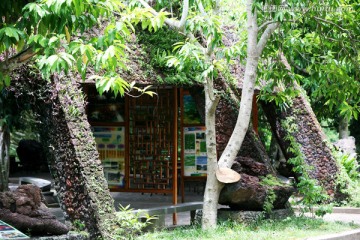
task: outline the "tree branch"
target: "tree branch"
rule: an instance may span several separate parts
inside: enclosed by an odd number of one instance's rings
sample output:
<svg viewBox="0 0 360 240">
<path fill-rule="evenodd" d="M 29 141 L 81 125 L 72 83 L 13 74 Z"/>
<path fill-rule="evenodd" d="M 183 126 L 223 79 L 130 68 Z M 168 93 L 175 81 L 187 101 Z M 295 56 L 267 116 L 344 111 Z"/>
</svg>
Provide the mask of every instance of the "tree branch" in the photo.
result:
<svg viewBox="0 0 360 240">
<path fill-rule="evenodd" d="M 189 10 L 189 0 L 184 0 L 182 15 L 180 21 L 179 23 L 178 21 L 178 28 L 182 30 L 183 28 L 184 30 L 185 25 Z"/>
<path fill-rule="evenodd" d="M 179 23 L 179 21 L 167 18 L 165 18 L 165 23 L 170 27 L 178 29 Z M 149 9 L 151 13 L 155 16 L 158 16 L 158 12 L 151 7 L 148 3 L 143 0 L 138 0 L 144 7 Z"/>
<path fill-rule="evenodd" d="M 270 24 L 275 23 L 278 21 L 268 21 L 264 22 L 261 26 L 260 24 L 259 30 L 260 30 Z"/>
<path fill-rule="evenodd" d="M 311 74 L 305 69 L 300 67 L 290 59 L 290 61 L 291 65 L 295 67 L 298 71 L 308 76 Z"/>
<path fill-rule="evenodd" d="M 182 14 L 180 21 L 167 18 L 165 19 L 165 23 L 170 27 L 174 28 L 182 32 L 183 32 L 186 21 L 187 15 L 188 17 L 189 5 L 189 0 L 185 0 L 184 2 Z M 142 6 L 143 5 L 146 8 L 150 10 L 151 13 L 155 16 L 159 15 L 158 14 L 158 12 L 154 9 L 146 2 L 143 0 L 138 0 Z"/>
<path fill-rule="evenodd" d="M 258 55 L 256 49 L 255 45 L 256 46 L 258 34 L 257 15 L 256 11 L 252 11 L 253 1 L 254 0 L 248 0 L 246 4 L 247 20 L 247 21 L 248 41 L 247 39 L 248 44 L 247 55 L 249 56 L 251 55 L 255 57 L 255 55 Z"/>
<path fill-rule="evenodd" d="M 261 53 L 263 50 L 268 40 L 271 36 L 272 33 L 278 28 L 280 24 L 279 22 L 274 22 L 276 23 L 270 23 L 265 30 L 261 36 L 259 41 L 257 45 L 258 53 Z"/>
<path fill-rule="evenodd" d="M 220 8 L 220 0 L 215 0 L 214 12 L 217 13 L 219 12 Z"/>
<path fill-rule="evenodd" d="M 260 30 L 265 27 L 273 23 L 277 23 L 278 22 L 279 24 L 279 21 L 278 21 L 272 20 L 274 21 L 268 21 L 264 22 L 261 26 L 260 24 L 259 30 Z M 284 20 L 280 22 L 283 22 L 281 23 L 286 22 L 294 23 L 297 21 L 291 20 Z"/>
<path fill-rule="evenodd" d="M 324 19 L 314 16 L 314 18 L 318 20 L 332 25 L 337 27 L 339 29 L 345 32 L 347 32 L 350 36 L 350 32 L 346 29 L 343 28 L 339 25 L 331 21 Z"/>
<path fill-rule="evenodd" d="M 197 3 L 199 10 L 203 16 L 208 18 L 208 15 L 205 10 L 202 4 L 201 0 L 198 0 Z M 208 45 L 205 51 L 205 54 L 209 56 L 213 53 L 213 49 L 211 49 Z M 210 19 L 206 19 L 209 21 L 210 23 Z"/>
<path fill-rule="evenodd" d="M 11 57 L 5 61 L 4 62 L 0 62 L 0 71 L 3 73 L 8 73 L 19 66 L 25 63 L 38 53 L 39 52 L 34 52 L 32 48 L 30 47 L 26 49 Z"/>
<path fill-rule="evenodd" d="M 203 6 L 201 1 L 199 0 L 197 2 L 197 4 L 202 15 L 207 16 L 207 14 Z"/>
<path fill-rule="evenodd" d="M 210 112 L 216 111 L 216 109 L 220 100 L 220 97 L 216 95 L 214 98 L 215 99 L 212 99 L 210 107 L 208 109 L 209 113 Z"/>
</svg>

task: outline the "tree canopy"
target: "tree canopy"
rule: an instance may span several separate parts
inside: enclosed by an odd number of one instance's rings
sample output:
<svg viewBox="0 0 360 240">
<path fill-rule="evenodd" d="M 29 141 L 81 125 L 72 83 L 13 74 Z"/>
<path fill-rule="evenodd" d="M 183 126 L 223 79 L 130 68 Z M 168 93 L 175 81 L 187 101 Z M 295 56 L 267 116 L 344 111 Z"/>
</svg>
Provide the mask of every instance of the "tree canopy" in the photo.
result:
<svg viewBox="0 0 360 240">
<path fill-rule="evenodd" d="M 149 22 L 149 27 L 157 27 L 161 25 L 166 15 L 162 14 L 151 20 L 147 20 L 148 11 L 137 11 L 127 12 L 124 5 L 118 0 L 83 1 L 73 0 L 15 1 L 6 0 L 0 9 L 2 20 L 0 24 L 0 53 L 3 60 L 0 64 L 0 87 L 6 86 L 10 84 L 9 72 L 21 64 L 35 57 L 37 66 L 45 78 L 56 72 L 62 72 L 67 73 L 74 70 L 78 72 L 84 80 L 85 76 L 95 79 L 100 93 L 111 89 L 114 93 L 123 95 L 131 86 L 119 76 L 118 72 L 126 68 L 127 51 L 126 42 L 134 31 L 132 24 L 140 21 L 144 23 Z"/>
<path fill-rule="evenodd" d="M 279 87 L 277 80 L 288 79 L 288 74 L 284 73 L 279 52 L 283 53 L 291 67 L 292 77 L 299 81 L 309 94 L 311 102 L 319 118 L 333 118 L 339 115 L 348 119 L 357 118 L 359 111 L 359 58 L 359 41 L 357 37 L 360 29 L 357 23 L 359 19 L 357 12 L 360 6 L 356 1 L 328 1 L 321 4 L 317 2 L 307 3 L 302 3 L 292 0 L 279 11 L 274 12 L 281 23 L 278 33 L 274 35 L 274 39 L 267 47 L 270 58 L 261 69 L 261 79 L 273 79 L 273 83 Z M 277 10 L 268 8 L 268 11 Z"/>
</svg>

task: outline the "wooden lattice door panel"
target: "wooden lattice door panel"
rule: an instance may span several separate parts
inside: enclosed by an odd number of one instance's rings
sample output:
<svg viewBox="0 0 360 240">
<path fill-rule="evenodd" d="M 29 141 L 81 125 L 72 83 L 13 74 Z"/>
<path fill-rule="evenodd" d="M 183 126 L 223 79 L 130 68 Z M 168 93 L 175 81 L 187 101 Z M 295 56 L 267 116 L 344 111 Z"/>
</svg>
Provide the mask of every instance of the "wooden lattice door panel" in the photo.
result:
<svg viewBox="0 0 360 240">
<path fill-rule="evenodd" d="M 165 89 L 157 90 L 157 96 L 152 97 L 145 94 L 139 98 L 129 98 L 129 188 L 132 189 L 150 189 L 167 190 L 171 191 L 172 187 L 172 180 L 173 162 L 172 158 L 174 149 L 173 134 L 174 128 L 173 124 L 174 120 L 174 95 L 173 90 Z"/>
</svg>

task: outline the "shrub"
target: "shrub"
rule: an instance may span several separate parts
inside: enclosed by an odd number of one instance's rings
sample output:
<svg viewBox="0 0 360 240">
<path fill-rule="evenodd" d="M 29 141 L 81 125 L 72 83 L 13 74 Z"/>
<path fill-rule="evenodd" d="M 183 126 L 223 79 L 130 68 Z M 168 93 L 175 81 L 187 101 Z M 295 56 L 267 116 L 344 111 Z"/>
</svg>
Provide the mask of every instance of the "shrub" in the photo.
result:
<svg viewBox="0 0 360 240">
<path fill-rule="evenodd" d="M 139 214 L 134 214 L 130 208 L 130 206 L 122 207 L 124 206 L 120 205 L 120 211 L 116 213 L 116 217 L 113 219 L 107 219 L 105 222 L 105 227 L 106 225 L 108 235 L 103 239 L 112 240 L 120 240 L 125 239 L 123 240 L 133 239 L 140 234 L 143 229 L 150 224 L 150 220 L 155 219 L 147 215 L 145 218 L 145 222 L 139 221 L 140 217 Z"/>
</svg>

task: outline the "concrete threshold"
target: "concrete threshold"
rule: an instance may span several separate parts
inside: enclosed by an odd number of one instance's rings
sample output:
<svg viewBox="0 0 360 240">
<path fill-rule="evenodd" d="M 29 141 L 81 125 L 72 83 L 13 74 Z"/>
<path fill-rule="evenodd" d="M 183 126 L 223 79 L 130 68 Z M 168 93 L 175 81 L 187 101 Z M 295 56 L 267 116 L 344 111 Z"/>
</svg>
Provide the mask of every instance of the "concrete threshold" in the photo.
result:
<svg viewBox="0 0 360 240">
<path fill-rule="evenodd" d="M 333 212 L 331 213 L 338 213 L 343 214 L 341 213 L 348 214 L 360 214 L 360 208 L 346 207 L 333 207 Z M 296 206 L 292 208 L 295 210 L 293 211 L 299 211 L 300 209 L 301 208 Z M 315 211 L 319 209 L 318 207 L 314 207 L 313 210 Z"/>
<path fill-rule="evenodd" d="M 357 230 L 352 230 L 340 233 L 326 235 L 315 237 L 306 238 L 305 240 L 359 240 L 360 238 L 360 229 L 355 229 Z"/>
</svg>

